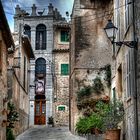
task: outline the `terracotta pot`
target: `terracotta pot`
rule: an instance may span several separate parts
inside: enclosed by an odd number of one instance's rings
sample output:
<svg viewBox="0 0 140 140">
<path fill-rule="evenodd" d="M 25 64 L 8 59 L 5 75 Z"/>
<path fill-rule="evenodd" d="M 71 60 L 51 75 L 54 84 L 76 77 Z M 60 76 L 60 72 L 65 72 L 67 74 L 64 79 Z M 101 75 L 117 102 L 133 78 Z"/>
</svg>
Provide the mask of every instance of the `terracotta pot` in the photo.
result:
<svg viewBox="0 0 140 140">
<path fill-rule="evenodd" d="M 99 134 L 99 129 L 95 128 L 94 132 L 95 130 L 95 135 L 98 136 Z"/>
<path fill-rule="evenodd" d="M 121 129 L 109 129 L 111 130 L 107 130 L 105 134 L 105 140 L 120 140 L 120 135 Z"/>
</svg>

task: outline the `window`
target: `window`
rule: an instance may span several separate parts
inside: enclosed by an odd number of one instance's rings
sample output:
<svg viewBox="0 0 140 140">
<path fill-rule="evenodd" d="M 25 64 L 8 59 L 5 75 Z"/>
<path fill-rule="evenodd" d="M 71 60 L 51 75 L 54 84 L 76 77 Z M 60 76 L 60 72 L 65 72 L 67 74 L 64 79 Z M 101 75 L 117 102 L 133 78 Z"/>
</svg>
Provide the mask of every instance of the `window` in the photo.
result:
<svg viewBox="0 0 140 140">
<path fill-rule="evenodd" d="M 30 26 L 26 25 L 24 27 L 24 33 L 26 36 L 27 34 L 30 40 L 31 38 L 31 30 Z"/>
<path fill-rule="evenodd" d="M 69 73 L 69 64 L 61 64 L 61 75 L 68 75 Z"/>
<path fill-rule="evenodd" d="M 126 79 L 126 85 L 127 89 L 126 87 L 127 91 L 126 89 L 127 95 L 127 97 L 133 96 L 132 95 L 134 91 L 134 86 L 135 82 L 134 75 L 134 62 L 131 60 L 134 60 L 133 52 L 129 50 L 128 54 L 126 56 L 127 62 L 126 60 L 127 64 Z"/>
<path fill-rule="evenodd" d="M 116 90 L 114 86 L 113 91 L 113 103 L 117 102 L 116 101 Z"/>
<path fill-rule="evenodd" d="M 65 111 L 65 106 L 59 106 L 58 109 L 58 111 Z"/>
<path fill-rule="evenodd" d="M 37 26 L 36 29 L 36 50 L 45 50 L 46 48 L 46 26 L 42 24 L 41 24 Z"/>
<path fill-rule="evenodd" d="M 117 89 L 118 97 L 121 98 L 122 96 L 122 65 L 120 65 L 117 72 Z"/>
<path fill-rule="evenodd" d="M 46 60 L 43 58 L 39 58 L 36 60 L 35 69 L 35 74 L 45 74 L 46 72 Z"/>
<path fill-rule="evenodd" d="M 69 42 L 69 35 L 68 31 L 61 30 L 61 42 Z"/>
<path fill-rule="evenodd" d="M 133 3 L 132 5 L 132 0 L 125 0 L 125 18 L 126 30 L 128 28 L 132 21 L 132 17 L 133 19 L 132 14 L 133 16 L 132 12 L 133 11 L 132 8 Z"/>
<path fill-rule="evenodd" d="M 26 81 L 26 57 L 24 55 L 24 67 L 23 80 L 23 86 L 25 89 Z"/>
</svg>

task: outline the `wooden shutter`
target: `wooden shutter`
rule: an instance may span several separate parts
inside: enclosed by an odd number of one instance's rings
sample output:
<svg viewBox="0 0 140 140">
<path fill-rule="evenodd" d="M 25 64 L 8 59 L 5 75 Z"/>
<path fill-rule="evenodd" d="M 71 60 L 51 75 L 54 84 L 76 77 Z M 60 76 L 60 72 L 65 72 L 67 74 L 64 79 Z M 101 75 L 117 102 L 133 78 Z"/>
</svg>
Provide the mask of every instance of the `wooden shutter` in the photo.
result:
<svg viewBox="0 0 140 140">
<path fill-rule="evenodd" d="M 67 64 L 61 64 L 61 75 L 68 75 L 69 73 L 69 65 Z"/>
</svg>

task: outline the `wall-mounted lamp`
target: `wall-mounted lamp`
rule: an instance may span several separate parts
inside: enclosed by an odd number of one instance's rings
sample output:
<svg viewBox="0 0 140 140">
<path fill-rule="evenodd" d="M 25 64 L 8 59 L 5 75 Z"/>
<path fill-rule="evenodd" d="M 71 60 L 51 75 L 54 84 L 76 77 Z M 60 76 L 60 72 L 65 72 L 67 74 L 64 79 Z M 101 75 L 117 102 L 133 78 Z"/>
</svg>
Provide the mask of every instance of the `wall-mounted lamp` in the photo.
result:
<svg viewBox="0 0 140 140">
<path fill-rule="evenodd" d="M 114 26 L 114 25 L 111 20 L 108 20 L 108 22 L 105 28 L 104 29 L 108 38 L 111 42 L 113 44 L 115 44 L 119 46 L 122 46 L 123 44 L 131 48 L 137 47 L 136 46 L 137 42 L 135 41 L 122 41 L 116 42 L 114 41 L 116 37 L 116 35 L 118 28 Z"/>
</svg>

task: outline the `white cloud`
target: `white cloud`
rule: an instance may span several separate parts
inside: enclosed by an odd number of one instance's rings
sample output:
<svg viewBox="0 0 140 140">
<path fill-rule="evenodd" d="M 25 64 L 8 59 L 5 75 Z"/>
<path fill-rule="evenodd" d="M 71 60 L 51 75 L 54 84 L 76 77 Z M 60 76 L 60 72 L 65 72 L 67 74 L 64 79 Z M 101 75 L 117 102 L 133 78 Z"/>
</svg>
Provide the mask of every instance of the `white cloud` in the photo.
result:
<svg viewBox="0 0 140 140">
<path fill-rule="evenodd" d="M 2 1 L 6 15 L 7 16 L 10 27 L 12 30 L 13 32 L 13 16 L 15 12 L 15 8 L 17 4 L 21 6 L 20 7 L 30 13 L 31 12 L 31 8 L 33 4 L 36 4 L 38 10 L 43 10 L 45 7 L 45 13 L 47 13 L 48 9 L 49 2 L 50 3 L 52 3 L 55 9 L 56 7 L 64 17 L 65 15 L 66 17 L 65 12 L 68 11 L 70 15 L 71 13 L 72 8 L 73 4 L 73 1 L 75 0 L 2 0 Z"/>
</svg>

